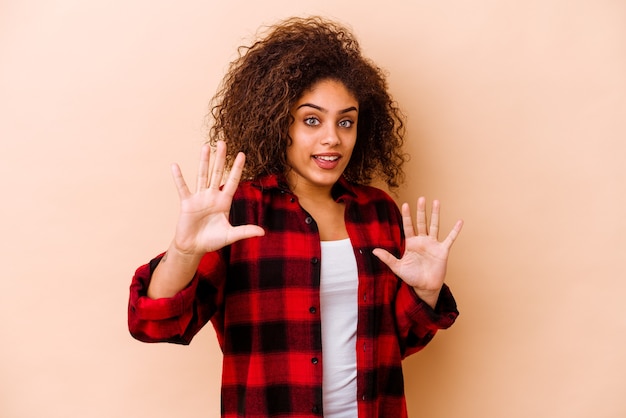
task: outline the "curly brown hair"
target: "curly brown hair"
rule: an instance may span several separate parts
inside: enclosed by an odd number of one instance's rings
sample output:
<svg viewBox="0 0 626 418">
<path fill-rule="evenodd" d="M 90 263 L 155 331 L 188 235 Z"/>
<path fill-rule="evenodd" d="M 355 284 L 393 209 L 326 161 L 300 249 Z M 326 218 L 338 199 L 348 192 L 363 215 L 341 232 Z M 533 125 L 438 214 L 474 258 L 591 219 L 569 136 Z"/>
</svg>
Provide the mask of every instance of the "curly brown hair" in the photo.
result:
<svg viewBox="0 0 626 418">
<path fill-rule="evenodd" d="M 209 132 L 209 141 L 213 146 L 219 139 L 227 142 L 229 164 L 240 150 L 246 154 L 246 163 L 243 174 L 243 179 L 254 179 L 267 174 L 285 174 L 289 169 L 286 159 L 286 150 L 291 140 L 288 133 L 293 117 L 290 112 L 294 103 L 317 82 L 326 79 L 333 79 L 343 83 L 359 102 L 359 119 L 357 127 L 357 141 L 350 161 L 344 172 L 346 179 L 354 183 L 368 184 L 376 177 L 381 178 L 391 188 L 397 187 L 404 177 L 402 166 L 407 158 L 402 150 L 404 131 L 403 115 L 387 90 L 387 84 L 383 71 L 368 59 L 362 56 L 359 44 L 349 29 L 339 24 L 320 17 L 294 18 L 266 28 L 266 33 L 250 46 L 241 46 L 238 50 L 239 56 L 232 63 L 211 103 L 212 125 Z"/>
</svg>

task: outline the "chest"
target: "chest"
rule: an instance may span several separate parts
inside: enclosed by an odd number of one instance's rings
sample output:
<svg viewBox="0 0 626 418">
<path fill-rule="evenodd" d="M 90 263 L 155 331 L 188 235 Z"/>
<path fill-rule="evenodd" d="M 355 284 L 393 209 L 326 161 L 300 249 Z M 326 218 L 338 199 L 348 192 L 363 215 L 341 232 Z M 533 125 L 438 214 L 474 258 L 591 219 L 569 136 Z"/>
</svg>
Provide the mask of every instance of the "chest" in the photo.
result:
<svg viewBox="0 0 626 418">
<path fill-rule="evenodd" d="M 333 202 L 322 206 L 308 205 L 302 208 L 312 217 L 315 222 L 321 241 L 334 241 L 348 238 L 348 234 L 346 226 L 345 215 L 345 204 L 337 202 Z"/>
</svg>

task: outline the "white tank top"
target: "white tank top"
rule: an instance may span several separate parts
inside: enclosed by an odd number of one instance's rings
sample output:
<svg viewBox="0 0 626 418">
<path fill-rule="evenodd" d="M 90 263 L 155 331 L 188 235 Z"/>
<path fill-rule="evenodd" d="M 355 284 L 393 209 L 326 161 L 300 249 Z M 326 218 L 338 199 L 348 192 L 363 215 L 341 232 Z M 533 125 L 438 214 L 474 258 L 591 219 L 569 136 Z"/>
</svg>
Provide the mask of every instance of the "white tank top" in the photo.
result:
<svg viewBox="0 0 626 418">
<path fill-rule="evenodd" d="M 334 241 L 321 241 L 321 250 L 320 314 L 321 318 L 323 366 L 323 410 L 325 418 L 354 418 L 357 413 L 356 378 L 356 335 L 358 311 L 358 277 L 356 261 L 350 239 Z"/>
</svg>

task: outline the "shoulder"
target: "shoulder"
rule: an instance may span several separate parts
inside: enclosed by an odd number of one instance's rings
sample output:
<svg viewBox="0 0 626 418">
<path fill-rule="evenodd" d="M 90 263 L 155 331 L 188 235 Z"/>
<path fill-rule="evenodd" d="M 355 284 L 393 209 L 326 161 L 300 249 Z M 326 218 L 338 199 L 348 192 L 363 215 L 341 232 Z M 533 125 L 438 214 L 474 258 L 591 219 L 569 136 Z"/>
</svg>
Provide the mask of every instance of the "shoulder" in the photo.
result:
<svg viewBox="0 0 626 418">
<path fill-rule="evenodd" d="M 259 198 L 262 193 L 262 189 L 256 185 L 256 182 L 249 180 L 251 181 L 244 181 L 239 184 L 235 192 L 233 199 L 236 200 L 254 200 Z"/>
<path fill-rule="evenodd" d="M 377 205 L 393 207 L 397 209 L 397 205 L 394 199 L 385 191 L 377 187 L 366 185 L 351 184 L 350 187 L 355 197 L 355 201 L 359 204 L 366 205 Z"/>
<path fill-rule="evenodd" d="M 359 185 L 351 184 L 350 186 L 353 196 L 352 202 L 354 209 L 359 211 L 365 219 L 375 219 L 379 222 L 396 224 L 401 222 L 401 216 L 400 211 L 396 202 L 387 192 L 377 187 L 366 185 Z"/>
<path fill-rule="evenodd" d="M 361 199 L 368 200 L 376 200 L 385 201 L 390 203 L 395 204 L 393 198 L 385 191 L 377 187 L 372 186 L 368 185 L 352 185 L 356 193 Z"/>
<path fill-rule="evenodd" d="M 285 192 L 288 188 L 280 176 L 274 175 L 268 175 L 257 179 L 241 181 L 235 193 L 234 197 L 235 201 L 241 199 L 246 200 L 258 200 L 265 194 L 273 191 L 280 192 Z"/>
<path fill-rule="evenodd" d="M 287 205 L 286 191 L 282 182 L 274 176 L 270 176 L 253 180 L 247 180 L 240 182 L 234 194 L 231 206 L 230 215 L 232 224 L 244 224 L 248 223 L 259 224 L 268 212 L 277 212 L 285 209 Z"/>
<path fill-rule="evenodd" d="M 346 202 L 346 218 L 352 226 L 356 227 L 361 232 L 354 234 L 360 236 L 366 236 L 369 244 L 373 247 L 385 248 L 393 254 L 397 256 L 402 253 L 404 234 L 401 213 L 394 199 L 385 191 L 376 187 L 365 185 L 352 185 L 354 197 Z"/>
</svg>

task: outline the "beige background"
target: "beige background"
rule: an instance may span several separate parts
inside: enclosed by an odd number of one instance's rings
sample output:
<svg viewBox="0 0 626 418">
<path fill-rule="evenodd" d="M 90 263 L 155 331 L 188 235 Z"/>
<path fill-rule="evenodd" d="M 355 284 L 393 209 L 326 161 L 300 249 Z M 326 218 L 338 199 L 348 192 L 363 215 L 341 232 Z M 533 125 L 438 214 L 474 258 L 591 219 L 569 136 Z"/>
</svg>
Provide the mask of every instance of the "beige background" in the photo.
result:
<svg viewBox="0 0 626 418">
<path fill-rule="evenodd" d="M 293 1 L 154 1 L 4 0 L 0 2 L 0 258 L 0 416 L 8 418 L 123 417 L 218 417 L 220 357 L 212 329 L 207 326 L 189 347 L 142 344 L 131 339 L 126 328 L 127 289 L 134 269 L 168 246 L 177 210 L 177 198 L 169 174 L 169 164 L 177 160 L 189 177 L 194 174 L 207 104 L 237 46 L 249 39 L 259 25 L 295 14 L 324 14 L 352 25 L 366 53 L 389 71 L 391 90 L 408 116 L 408 180 L 397 199 L 413 202 L 419 194 L 442 199 L 446 230 L 461 216 L 467 224 L 453 251 L 448 281 L 458 298 L 461 314 L 456 326 L 440 334 L 430 346 L 404 363 L 411 417 L 462 418 L 616 418 L 626 416 L 626 316 L 624 312 L 626 232 L 626 2 L 619 0 L 474 0 L 373 2 L 321 0 L 299 4 Z"/>
</svg>

